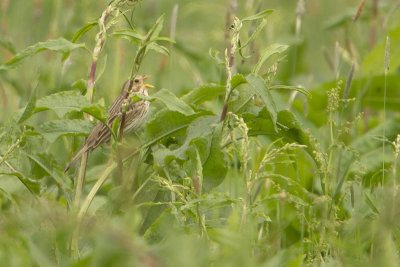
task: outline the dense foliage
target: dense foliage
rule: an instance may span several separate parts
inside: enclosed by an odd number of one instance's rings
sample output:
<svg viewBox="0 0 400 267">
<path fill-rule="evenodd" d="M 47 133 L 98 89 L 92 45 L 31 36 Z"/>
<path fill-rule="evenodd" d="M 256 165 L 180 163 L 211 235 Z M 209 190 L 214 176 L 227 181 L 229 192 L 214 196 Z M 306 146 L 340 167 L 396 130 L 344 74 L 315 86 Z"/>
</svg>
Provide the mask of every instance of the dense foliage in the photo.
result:
<svg viewBox="0 0 400 267">
<path fill-rule="evenodd" d="M 124 0 L 104 1 L 0 0 L 0 32 L 0 193 L 0 263 L 5 266 L 336 266 L 399 266 L 400 226 L 398 158 L 400 149 L 400 119 L 398 115 L 400 94 L 400 3 L 395 0 L 348 1 L 288 0 L 282 1 L 242 0 L 188 1 Z M 152 75 L 148 81 L 154 85 L 149 97 L 133 95 L 132 101 L 146 100 L 151 102 L 147 121 L 136 134 L 121 137 L 118 119 L 111 128 L 113 140 L 89 154 L 88 162 L 76 163 L 68 173 L 62 172 L 97 121 L 107 122 L 107 107 L 113 103 L 124 82 L 136 74 Z"/>
</svg>

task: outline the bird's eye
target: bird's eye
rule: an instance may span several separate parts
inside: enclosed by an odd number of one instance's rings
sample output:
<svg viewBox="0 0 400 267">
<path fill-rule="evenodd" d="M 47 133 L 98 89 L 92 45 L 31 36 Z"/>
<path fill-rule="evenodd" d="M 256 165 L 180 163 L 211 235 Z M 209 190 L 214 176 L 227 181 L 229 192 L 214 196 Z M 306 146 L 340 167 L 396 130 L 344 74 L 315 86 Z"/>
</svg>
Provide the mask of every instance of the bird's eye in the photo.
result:
<svg viewBox="0 0 400 267">
<path fill-rule="evenodd" d="M 139 79 L 135 79 L 134 81 L 135 83 L 139 83 Z"/>
</svg>

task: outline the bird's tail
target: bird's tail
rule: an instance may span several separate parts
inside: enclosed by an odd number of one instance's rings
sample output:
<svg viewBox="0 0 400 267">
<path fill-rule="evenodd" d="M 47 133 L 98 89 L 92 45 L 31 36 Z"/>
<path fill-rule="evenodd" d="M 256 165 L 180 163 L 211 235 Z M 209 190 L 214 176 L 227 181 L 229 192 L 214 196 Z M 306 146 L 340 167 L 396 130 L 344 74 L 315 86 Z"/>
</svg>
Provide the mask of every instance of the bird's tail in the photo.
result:
<svg viewBox="0 0 400 267">
<path fill-rule="evenodd" d="M 84 153 L 88 151 L 88 148 L 85 144 L 77 153 L 70 162 L 64 170 L 64 174 L 65 173 L 69 170 L 73 163 L 81 157 L 83 153 Z"/>
</svg>

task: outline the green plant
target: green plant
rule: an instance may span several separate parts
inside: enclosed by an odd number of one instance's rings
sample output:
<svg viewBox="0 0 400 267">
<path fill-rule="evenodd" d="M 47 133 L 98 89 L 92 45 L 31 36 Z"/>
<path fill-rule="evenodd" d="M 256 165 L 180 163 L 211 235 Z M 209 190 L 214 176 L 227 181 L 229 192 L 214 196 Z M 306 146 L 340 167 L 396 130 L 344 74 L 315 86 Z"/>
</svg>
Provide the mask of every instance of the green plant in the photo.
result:
<svg viewBox="0 0 400 267">
<path fill-rule="evenodd" d="M 4 108 L 0 110 L 0 260 L 8 266 L 209 266 L 304 266 L 345 265 L 397 266 L 398 262 L 399 237 L 398 184 L 399 121 L 398 116 L 399 25 L 397 1 L 362 1 L 360 7 L 346 11 L 349 1 L 326 2 L 236 1 L 197 2 L 193 1 L 121 1 L 100 4 L 90 1 L 68 2 L 38 1 L 33 5 L 2 1 L 0 27 L 5 33 L 1 39 L 0 90 Z M 120 120 L 111 127 L 113 140 L 84 158 L 76 172 L 62 173 L 65 165 L 80 146 L 96 121 L 107 121 L 106 108 L 118 93 L 123 82 L 137 73 L 150 75 L 155 88 L 149 97 L 133 96 L 132 101 L 151 100 L 151 108 L 147 123 L 135 134 L 122 138 Z M 24 36 L 34 44 L 16 53 L 26 40 L 17 35 L 17 14 L 30 14 L 34 11 L 41 25 Z M 19 23 L 31 26 L 35 17 L 25 16 Z"/>
</svg>

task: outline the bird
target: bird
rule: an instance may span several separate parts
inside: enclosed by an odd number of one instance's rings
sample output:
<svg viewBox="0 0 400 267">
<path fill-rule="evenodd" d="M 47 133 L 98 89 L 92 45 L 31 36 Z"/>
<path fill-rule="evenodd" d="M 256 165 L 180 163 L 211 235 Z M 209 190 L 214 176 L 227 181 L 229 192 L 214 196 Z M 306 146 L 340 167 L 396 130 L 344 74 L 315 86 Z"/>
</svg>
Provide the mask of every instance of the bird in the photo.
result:
<svg viewBox="0 0 400 267">
<path fill-rule="evenodd" d="M 122 129 L 123 134 L 127 134 L 138 129 L 144 122 L 147 116 L 150 104 L 149 101 L 141 100 L 134 102 L 132 100 L 132 95 L 148 96 L 148 90 L 155 86 L 150 85 L 143 82 L 150 76 L 144 75 L 137 75 L 132 79 L 128 79 L 123 86 L 120 94 L 108 110 L 109 117 L 107 121 L 107 126 L 102 122 L 98 122 L 96 126 L 93 128 L 81 149 L 75 155 L 65 169 L 64 174 L 68 171 L 75 161 L 79 159 L 85 152 L 90 152 L 92 151 L 102 144 L 110 141 L 111 137 L 111 133 L 109 129 L 112 128 L 113 123 L 116 118 L 120 118 L 120 123 L 124 123 Z"/>
</svg>

